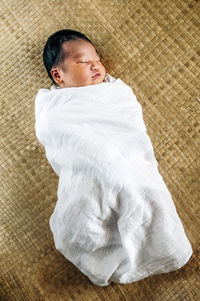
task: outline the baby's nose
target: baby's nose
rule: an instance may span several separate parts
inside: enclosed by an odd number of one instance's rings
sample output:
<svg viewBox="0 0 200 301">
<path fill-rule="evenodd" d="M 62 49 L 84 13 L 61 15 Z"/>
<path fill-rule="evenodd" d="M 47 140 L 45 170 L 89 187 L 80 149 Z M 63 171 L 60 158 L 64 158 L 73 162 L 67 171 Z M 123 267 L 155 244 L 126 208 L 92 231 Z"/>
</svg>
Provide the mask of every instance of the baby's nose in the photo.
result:
<svg viewBox="0 0 200 301">
<path fill-rule="evenodd" d="M 95 62 L 91 64 L 91 69 L 94 70 L 98 70 L 99 68 L 98 63 Z"/>
</svg>

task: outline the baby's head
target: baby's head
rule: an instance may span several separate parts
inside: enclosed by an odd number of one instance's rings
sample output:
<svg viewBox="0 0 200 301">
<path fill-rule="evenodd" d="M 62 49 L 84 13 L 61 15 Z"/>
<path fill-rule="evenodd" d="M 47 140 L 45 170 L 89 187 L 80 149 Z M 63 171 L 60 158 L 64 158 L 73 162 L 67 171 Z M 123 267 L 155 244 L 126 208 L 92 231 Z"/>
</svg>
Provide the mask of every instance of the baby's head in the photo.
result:
<svg viewBox="0 0 200 301">
<path fill-rule="evenodd" d="M 61 88 L 71 87 L 75 87 L 91 85 L 100 83 L 105 79 L 106 71 L 100 60 L 100 57 L 95 48 L 94 44 L 83 34 L 77 31 L 69 29 L 65 29 L 54 33 L 48 39 L 45 45 L 43 53 L 43 59 L 45 67 L 49 76 L 53 81 L 53 83 L 57 85 Z M 99 72 L 100 76 L 93 77 Z"/>
</svg>

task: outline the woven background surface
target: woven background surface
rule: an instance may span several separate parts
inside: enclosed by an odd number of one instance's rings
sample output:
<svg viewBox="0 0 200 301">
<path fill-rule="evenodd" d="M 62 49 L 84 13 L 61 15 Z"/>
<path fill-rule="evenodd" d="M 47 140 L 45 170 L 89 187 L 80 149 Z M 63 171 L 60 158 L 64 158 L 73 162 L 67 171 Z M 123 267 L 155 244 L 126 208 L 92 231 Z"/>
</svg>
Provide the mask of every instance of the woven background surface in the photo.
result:
<svg viewBox="0 0 200 301">
<path fill-rule="evenodd" d="M 0 133 L 1 145 L 0 162 L 1 170 L 0 269 L 0 301 L 40 301 L 101 300 L 160 301 L 171 300 L 190 301 L 198 300 L 199 240 L 200 225 L 198 221 L 199 199 L 199 140 L 200 70 L 200 1 L 190 0 L 183 1 L 175 0 L 139 0 L 133 1 L 71 0 L 21 0 L 15 1 L 3 0 L 0 4 L 0 20 L 1 34 L 0 38 L 1 62 L 1 104 Z M 34 128 L 35 119 L 34 112 L 34 101 L 38 89 L 52 86 L 42 63 L 42 51 L 47 38 L 51 33 L 64 28 L 70 28 L 83 32 L 96 44 L 96 48 L 101 54 L 108 73 L 115 77 L 119 77 L 131 86 L 143 108 L 144 120 L 153 145 L 156 158 L 159 164 L 159 170 L 171 194 L 187 235 L 195 252 L 189 262 L 180 270 L 165 274 L 152 276 L 134 283 L 123 285 L 113 283 L 106 287 L 96 287 L 70 262 L 65 259 L 55 248 L 53 238 L 49 226 L 49 218 L 53 211 L 57 200 L 57 190 L 58 178 L 47 161 L 44 150 L 37 140 Z"/>
</svg>

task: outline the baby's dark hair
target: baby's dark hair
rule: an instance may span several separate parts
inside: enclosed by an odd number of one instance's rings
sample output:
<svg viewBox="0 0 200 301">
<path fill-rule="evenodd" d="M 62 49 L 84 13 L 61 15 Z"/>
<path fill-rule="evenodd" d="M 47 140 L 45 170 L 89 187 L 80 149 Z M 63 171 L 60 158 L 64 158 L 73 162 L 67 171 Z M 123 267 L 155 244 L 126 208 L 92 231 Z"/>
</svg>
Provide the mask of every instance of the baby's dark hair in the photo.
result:
<svg viewBox="0 0 200 301">
<path fill-rule="evenodd" d="M 43 59 L 44 65 L 49 76 L 53 82 L 53 83 L 57 85 L 52 76 L 50 72 L 52 68 L 52 67 L 56 66 L 61 65 L 65 58 L 65 53 L 63 50 L 62 44 L 69 41 L 81 39 L 85 40 L 89 42 L 94 46 L 94 45 L 90 39 L 80 32 L 74 30 L 68 29 L 64 29 L 54 33 L 48 38 L 43 51 Z"/>
</svg>

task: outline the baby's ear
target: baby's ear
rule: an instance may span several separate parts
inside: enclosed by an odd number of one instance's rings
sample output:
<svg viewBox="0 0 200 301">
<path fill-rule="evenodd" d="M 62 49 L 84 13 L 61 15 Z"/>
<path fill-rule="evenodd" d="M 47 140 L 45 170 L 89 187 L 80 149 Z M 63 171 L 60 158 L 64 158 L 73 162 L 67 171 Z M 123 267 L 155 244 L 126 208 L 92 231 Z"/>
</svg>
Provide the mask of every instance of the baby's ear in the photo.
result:
<svg viewBox="0 0 200 301">
<path fill-rule="evenodd" d="M 60 72 L 58 69 L 58 67 L 52 67 L 51 71 L 50 72 L 55 82 L 59 85 L 62 81 L 61 77 Z"/>
</svg>

